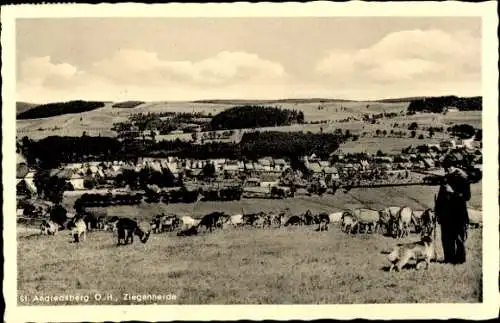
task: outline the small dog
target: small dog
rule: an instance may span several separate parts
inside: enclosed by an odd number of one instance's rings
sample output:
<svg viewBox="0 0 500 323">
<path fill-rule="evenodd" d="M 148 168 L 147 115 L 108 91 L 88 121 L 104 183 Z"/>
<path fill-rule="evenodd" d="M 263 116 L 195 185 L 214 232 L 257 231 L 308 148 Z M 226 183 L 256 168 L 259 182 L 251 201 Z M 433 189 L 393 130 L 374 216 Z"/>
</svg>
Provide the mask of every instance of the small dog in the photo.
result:
<svg viewBox="0 0 500 323">
<path fill-rule="evenodd" d="M 423 236 L 420 241 L 411 243 L 398 244 L 387 257 L 392 264 L 389 270 L 391 272 L 395 267 L 399 272 L 412 258 L 417 262 L 416 267 L 418 271 L 419 261 L 424 260 L 426 264 L 426 269 L 429 269 L 430 262 L 434 255 L 435 251 L 434 246 L 434 242 L 430 236 Z"/>
</svg>

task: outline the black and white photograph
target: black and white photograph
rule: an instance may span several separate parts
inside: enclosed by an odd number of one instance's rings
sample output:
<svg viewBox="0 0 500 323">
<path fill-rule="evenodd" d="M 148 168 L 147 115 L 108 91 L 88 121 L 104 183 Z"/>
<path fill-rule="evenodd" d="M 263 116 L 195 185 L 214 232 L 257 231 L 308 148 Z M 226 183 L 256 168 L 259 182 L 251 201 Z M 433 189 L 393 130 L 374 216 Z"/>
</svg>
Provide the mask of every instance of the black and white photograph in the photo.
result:
<svg viewBox="0 0 500 323">
<path fill-rule="evenodd" d="M 395 6 L 393 15 L 384 14 L 384 4 L 374 5 L 372 16 L 357 3 L 349 14 L 347 2 L 339 12 L 314 3 L 265 7 L 258 4 L 226 4 L 207 11 L 201 3 L 191 15 L 187 7 L 116 5 L 101 6 L 57 5 L 6 7 L 2 12 L 2 53 L 4 229 L 4 240 L 10 249 L 5 267 L 13 275 L 11 297 L 5 300 L 17 314 L 40 310 L 48 315 L 29 320 L 46 320 L 57 311 L 66 311 L 62 321 L 83 320 L 86 315 L 99 315 L 99 308 L 131 309 L 130 304 L 182 309 L 187 305 L 288 305 L 282 316 L 287 319 L 297 305 L 374 305 L 428 305 L 436 312 L 447 304 L 457 316 L 473 314 L 474 305 L 486 315 L 498 314 L 499 289 L 498 170 L 497 18 L 487 13 L 495 4 L 435 3 L 441 10 Z M 234 318 L 258 318 L 260 307 L 234 312 Z M 95 313 L 72 314 L 67 305 L 96 307 Z M 431 315 L 421 306 L 419 312 L 402 313 L 402 317 Z M 358 311 L 353 316 L 370 318 L 370 313 Z M 222 309 L 209 317 L 226 317 Z M 335 318 L 335 310 L 322 315 Z"/>
</svg>

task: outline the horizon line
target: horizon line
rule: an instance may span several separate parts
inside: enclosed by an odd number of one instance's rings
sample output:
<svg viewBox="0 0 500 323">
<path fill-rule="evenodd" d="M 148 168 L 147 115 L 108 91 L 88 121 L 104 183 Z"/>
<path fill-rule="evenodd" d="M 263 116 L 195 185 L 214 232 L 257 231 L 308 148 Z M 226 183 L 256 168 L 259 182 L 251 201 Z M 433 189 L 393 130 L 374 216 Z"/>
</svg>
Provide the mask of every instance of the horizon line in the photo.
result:
<svg viewBox="0 0 500 323">
<path fill-rule="evenodd" d="M 313 101 L 333 101 L 356 102 L 377 102 L 391 100 L 407 100 L 409 101 L 422 98 L 453 97 L 452 96 L 460 98 L 471 98 L 482 97 L 482 94 L 462 96 L 455 94 L 447 94 L 445 95 L 419 95 L 403 97 L 389 97 L 373 99 L 350 99 L 326 97 L 293 97 L 261 99 L 253 98 L 207 98 L 201 99 L 179 100 L 145 100 L 136 98 L 119 100 L 88 100 L 80 98 L 39 102 L 19 100 L 16 100 L 16 103 L 22 103 L 42 105 L 46 104 L 76 101 L 112 102 L 116 103 L 120 102 L 137 101 L 145 103 L 162 102 L 178 102 L 201 103 L 205 103 L 202 101 L 222 101 L 220 102 L 241 101 L 269 102 L 280 101 L 298 101 L 302 100 Z"/>
</svg>

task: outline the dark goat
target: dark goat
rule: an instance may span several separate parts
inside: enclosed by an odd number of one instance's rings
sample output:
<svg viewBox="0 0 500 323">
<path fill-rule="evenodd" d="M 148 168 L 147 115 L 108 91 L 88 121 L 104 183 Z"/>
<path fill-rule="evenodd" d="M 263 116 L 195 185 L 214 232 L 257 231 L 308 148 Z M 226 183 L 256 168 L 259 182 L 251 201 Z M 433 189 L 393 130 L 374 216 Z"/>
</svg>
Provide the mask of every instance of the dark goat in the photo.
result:
<svg viewBox="0 0 500 323">
<path fill-rule="evenodd" d="M 286 221 L 285 226 L 294 225 L 302 225 L 304 224 L 304 220 L 299 216 L 295 215 L 293 215 Z"/>
<path fill-rule="evenodd" d="M 150 230 L 146 231 L 134 220 L 127 218 L 120 218 L 117 222 L 118 240 L 118 244 L 116 245 L 121 245 L 123 240 L 123 244 L 126 245 L 130 241 L 131 245 L 133 242 L 133 235 L 137 235 L 142 243 L 146 243 L 148 239 L 150 234 Z"/>
<path fill-rule="evenodd" d="M 204 226 L 205 228 L 211 232 L 212 232 L 214 228 L 221 227 L 223 222 L 223 219 L 228 217 L 227 215 L 221 212 L 213 212 L 209 214 L 208 214 L 203 217 L 198 225 L 198 227 L 200 226 Z"/>
</svg>

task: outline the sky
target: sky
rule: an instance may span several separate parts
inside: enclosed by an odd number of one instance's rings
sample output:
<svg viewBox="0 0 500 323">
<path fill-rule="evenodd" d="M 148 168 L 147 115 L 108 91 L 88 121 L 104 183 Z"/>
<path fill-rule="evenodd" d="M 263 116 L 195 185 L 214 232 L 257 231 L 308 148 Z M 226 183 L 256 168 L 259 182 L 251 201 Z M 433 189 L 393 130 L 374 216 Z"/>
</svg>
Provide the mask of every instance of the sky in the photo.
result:
<svg viewBox="0 0 500 323">
<path fill-rule="evenodd" d="M 40 103 L 74 99 L 115 101 L 130 100 L 152 101 L 218 99 L 330 98 L 364 100 L 427 95 L 449 95 L 473 96 L 481 94 L 481 19 L 472 17 L 291 17 L 287 18 L 96 18 L 18 19 L 16 26 L 16 83 L 17 101 Z"/>
</svg>

